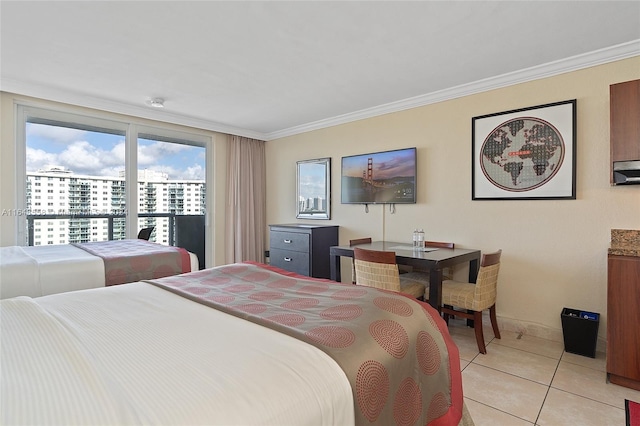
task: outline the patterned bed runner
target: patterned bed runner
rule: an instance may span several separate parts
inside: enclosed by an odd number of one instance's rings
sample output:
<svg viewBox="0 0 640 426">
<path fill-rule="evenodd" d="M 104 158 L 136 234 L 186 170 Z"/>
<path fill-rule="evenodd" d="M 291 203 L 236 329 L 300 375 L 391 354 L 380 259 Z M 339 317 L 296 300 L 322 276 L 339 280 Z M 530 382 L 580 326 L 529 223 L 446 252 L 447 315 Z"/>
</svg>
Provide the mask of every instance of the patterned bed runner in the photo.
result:
<svg viewBox="0 0 640 426">
<path fill-rule="evenodd" d="M 139 239 L 120 240 L 80 243 L 71 244 L 103 259 L 105 270 L 105 286 L 134 282 L 147 279 L 155 279 L 190 272 L 190 260 L 188 252 L 183 248 L 167 246 Z"/>
<path fill-rule="evenodd" d="M 461 379 L 458 350 L 449 335 L 444 322 L 430 306 L 399 294 L 376 289 L 305 277 L 261 264 L 248 262 L 204 270 L 180 277 L 169 277 L 148 282 L 214 308 L 290 335 L 315 346 L 329 354 L 342 368 L 350 382 L 355 402 L 356 425 L 457 425 L 461 418 L 463 408 Z"/>
</svg>

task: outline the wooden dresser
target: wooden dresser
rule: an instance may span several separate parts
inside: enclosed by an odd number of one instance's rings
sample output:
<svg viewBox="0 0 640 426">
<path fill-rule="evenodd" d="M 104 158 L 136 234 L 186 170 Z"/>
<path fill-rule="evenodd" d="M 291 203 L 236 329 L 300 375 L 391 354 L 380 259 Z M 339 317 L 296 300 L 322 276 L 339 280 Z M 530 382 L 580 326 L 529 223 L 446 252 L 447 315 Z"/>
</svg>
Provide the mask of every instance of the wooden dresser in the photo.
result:
<svg viewBox="0 0 640 426">
<path fill-rule="evenodd" d="M 607 328 L 607 378 L 612 383 L 634 389 L 640 390 L 640 231 L 626 230 L 612 230 L 611 245 L 608 255 Z"/>
<path fill-rule="evenodd" d="M 278 225 L 270 225 L 270 264 L 277 267 L 303 275 L 319 278 L 330 278 L 329 247 L 338 245 L 338 226 L 313 225 L 301 224 L 282 224 Z"/>
</svg>

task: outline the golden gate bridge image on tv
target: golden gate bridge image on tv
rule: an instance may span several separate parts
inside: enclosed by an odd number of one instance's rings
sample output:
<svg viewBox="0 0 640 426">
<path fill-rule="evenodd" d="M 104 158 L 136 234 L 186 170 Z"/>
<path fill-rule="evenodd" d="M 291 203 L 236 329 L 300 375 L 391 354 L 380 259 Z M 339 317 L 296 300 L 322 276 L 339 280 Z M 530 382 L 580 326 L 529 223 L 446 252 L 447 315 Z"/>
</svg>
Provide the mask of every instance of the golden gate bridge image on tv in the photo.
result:
<svg viewBox="0 0 640 426">
<path fill-rule="evenodd" d="M 415 147 L 405 149 L 342 157 L 341 196 L 342 203 L 352 204 L 399 203 L 415 203 L 416 167 Z"/>
</svg>

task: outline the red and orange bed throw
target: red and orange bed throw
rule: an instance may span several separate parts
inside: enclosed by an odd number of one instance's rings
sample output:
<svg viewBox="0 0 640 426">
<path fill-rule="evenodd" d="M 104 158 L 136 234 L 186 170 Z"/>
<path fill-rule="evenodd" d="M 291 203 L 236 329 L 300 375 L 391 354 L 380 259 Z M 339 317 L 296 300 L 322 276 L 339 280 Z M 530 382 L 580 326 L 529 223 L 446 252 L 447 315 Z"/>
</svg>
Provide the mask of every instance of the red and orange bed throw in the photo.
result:
<svg viewBox="0 0 640 426">
<path fill-rule="evenodd" d="M 155 279 L 190 272 L 190 260 L 188 252 L 183 248 L 167 246 L 139 239 L 128 239 L 124 240 L 105 241 L 82 243 L 71 244 L 103 259 L 105 270 L 105 286 L 134 282 L 147 279 Z"/>
</svg>

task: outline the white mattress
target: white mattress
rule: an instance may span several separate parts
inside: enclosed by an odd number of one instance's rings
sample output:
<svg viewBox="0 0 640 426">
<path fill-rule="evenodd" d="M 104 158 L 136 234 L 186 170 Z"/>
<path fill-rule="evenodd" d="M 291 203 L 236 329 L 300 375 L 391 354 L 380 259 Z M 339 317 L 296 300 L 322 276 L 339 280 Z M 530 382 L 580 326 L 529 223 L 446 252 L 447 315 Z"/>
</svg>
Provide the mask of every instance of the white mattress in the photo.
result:
<svg viewBox="0 0 640 426">
<path fill-rule="evenodd" d="M 340 367 L 321 350 L 283 334 L 199 304 L 146 283 L 134 283 L 125 285 L 48 296 L 36 299 L 18 298 L 1 301 L 2 319 L 0 410 L 0 424 L 53 424 L 272 425 L 351 425 L 354 421 L 352 393 L 348 381 Z"/>
<path fill-rule="evenodd" d="M 45 245 L 24 247 L 18 246 L 0 247 L 0 299 L 21 296 L 37 297 L 64 292 L 91 288 L 104 287 L 105 283 L 104 263 L 102 259 L 72 245 Z M 195 254 L 189 252 L 192 272 L 199 269 L 198 259 Z"/>
</svg>

